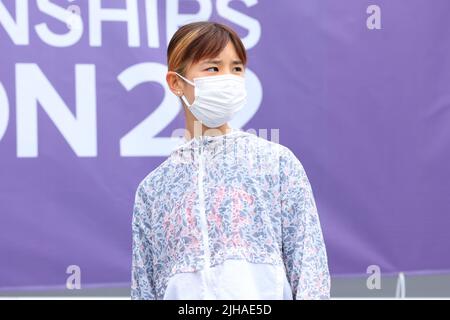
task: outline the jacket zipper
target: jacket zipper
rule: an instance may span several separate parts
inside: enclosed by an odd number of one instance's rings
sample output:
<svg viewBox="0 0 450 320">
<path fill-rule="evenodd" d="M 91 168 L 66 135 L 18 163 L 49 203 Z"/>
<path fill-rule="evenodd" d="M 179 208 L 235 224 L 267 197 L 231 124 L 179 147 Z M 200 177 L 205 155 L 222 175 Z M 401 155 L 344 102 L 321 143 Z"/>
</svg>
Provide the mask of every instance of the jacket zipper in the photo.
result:
<svg viewBox="0 0 450 320">
<path fill-rule="evenodd" d="M 203 243 L 204 249 L 204 259 L 205 267 L 204 265 L 205 285 L 205 300 L 210 298 L 207 293 L 211 289 L 212 289 L 211 285 L 210 262 L 210 254 L 209 239 L 207 219 L 206 215 L 205 202 L 204 187 L 203 183 L 204 175 L 203 145 L 203 139 L 201 136 L 200 140 L 199 155 L 199 163 L 198 186 L 199 197 L 200 215 L 200 221 L 202 232 Z"/>
</svg>

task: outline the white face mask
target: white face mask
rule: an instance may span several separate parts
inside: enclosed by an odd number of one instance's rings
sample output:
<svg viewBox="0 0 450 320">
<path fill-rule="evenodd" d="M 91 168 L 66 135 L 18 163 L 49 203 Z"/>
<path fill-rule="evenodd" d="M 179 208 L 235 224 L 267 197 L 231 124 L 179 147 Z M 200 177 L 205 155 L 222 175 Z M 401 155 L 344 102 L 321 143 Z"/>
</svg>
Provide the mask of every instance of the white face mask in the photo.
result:
<svg viewBox="0 0 450 320">
<path fill-rule="evenodd" d="M 194 83 L 177 73 L 176 74 L 181 78 L 194 87 L 194 101 L 191 105 L 183 94 L 181 98 L 194 116 L 206 126 L 210 128 L 216 128 L 228 122 L 246 103 L 247 99 L 247 95 L 245 83 L 245 79 L 240 76 L 229 74 L 194 78 Z"/>
</svg>

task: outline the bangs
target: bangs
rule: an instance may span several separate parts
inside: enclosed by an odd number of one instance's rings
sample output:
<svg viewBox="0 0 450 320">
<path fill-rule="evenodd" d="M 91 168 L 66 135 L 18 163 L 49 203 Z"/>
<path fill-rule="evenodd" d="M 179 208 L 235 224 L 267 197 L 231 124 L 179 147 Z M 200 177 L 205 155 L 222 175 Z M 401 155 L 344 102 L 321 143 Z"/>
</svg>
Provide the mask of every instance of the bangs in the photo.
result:
<svg viewBox="0 0 450 320">
<path fill-rule="evenodd" d="M 225 48 L 230 41 L 231 41 L 234 46 L 241 61 L 245 61 L 245 58 L 240 52 L 234 43 L 228 32 L 222 29 L 214 29 L 200 36 L 196 39 L 190 43 L 190 44 L 186 49 L 187 53 L 191 53 L 191 63 L 196 63 L 204 59 L 214 58 L 218 56 Z"/>
</svg>

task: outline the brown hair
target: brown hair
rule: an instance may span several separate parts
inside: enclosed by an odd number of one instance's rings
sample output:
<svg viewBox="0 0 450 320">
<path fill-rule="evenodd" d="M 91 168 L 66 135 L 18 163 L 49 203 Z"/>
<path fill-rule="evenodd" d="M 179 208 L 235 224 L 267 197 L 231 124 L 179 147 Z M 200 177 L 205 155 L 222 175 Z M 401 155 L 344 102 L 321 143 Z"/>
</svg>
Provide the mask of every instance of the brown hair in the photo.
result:
<svg viewBox="0 0 450 320">
<path fill-rule="evenodd" d="M 245 66 L 247 62 L 247 57 L 246 50 L 241 40 L 235 31 L 226 25 L 215 22 L 204 21 L 191 23 L 183 26 L 174 34 L 169 44 L 167 52 L 168 65 L 168 69 L 179 73 L 183 75 L 188 64 L 197 62 L 203 59 L 216 57 L 225 48 L 229 41 L 234 45 L 238 56 Z"/>
</svg>

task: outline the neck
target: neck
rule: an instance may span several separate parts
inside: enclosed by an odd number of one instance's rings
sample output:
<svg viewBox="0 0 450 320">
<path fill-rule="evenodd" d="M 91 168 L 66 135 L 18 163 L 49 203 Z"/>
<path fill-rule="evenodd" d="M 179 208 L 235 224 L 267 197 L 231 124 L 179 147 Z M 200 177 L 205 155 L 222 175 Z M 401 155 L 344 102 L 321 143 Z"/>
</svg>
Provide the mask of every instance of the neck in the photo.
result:
<svg viewBox="0 0 450 320">
<path fill-rule="evenodd" d="M 205 135 L 206 136 L 216 136 L 225 134 L 231 131 L 233 129 L 226 123 L 220 127 L 214 128 L 210 128 L 206 126 L 199 121 L 198 120 L 194 120 L 188 121 L 190 120 L 186 119 L 186 138 L 190 139 L 191 138 Z"/>
</svg>

